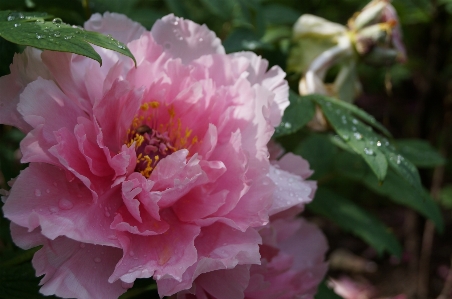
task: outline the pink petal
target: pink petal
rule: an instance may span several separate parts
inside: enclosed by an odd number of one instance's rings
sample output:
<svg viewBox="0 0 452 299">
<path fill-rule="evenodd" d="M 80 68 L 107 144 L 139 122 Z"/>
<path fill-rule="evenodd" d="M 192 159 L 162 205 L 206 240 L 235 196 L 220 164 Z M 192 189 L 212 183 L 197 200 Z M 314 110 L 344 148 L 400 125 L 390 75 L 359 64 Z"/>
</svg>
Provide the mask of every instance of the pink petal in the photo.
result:
<svg viewBox="0 0 452 299">
<path fill-rule="evenodd" d="M 130 127 L 135 116 L 141 104 L 142 90 L 130 89 L 129 84 L 124 81 L 116 81 L 108 92 L 104 96 L 93 108 L 93 113 L 102 131 L 105 145 L 113 152 L 119 152 L 120 148 L 126 141 L 127 135 L 127 131 Z"/>
<path fill-rule="evenodd" d="M 64 237 L 60 237 L 52 241 L 46 240 L 43 247 L 35 254 L 32 262 L 38 276 L 45 275 L 42 279 L 40 292 L 45 295 L 56 295 L 63 298 L 85 298 L 89 299 L 106 298 L 116 298 L 127 290 L 130 286 L 120 282 L 108 283 L 108 276 L 114 271 L 114 266 L 119 260 L 121 256 L 121 250 L 116 248 L 81 243 Z"/>
<path fill-rule="evenodd" d="M 260 258 L 258 245 L 261 239 L 258 233 L 253 229 L 242 232 L 220 223 L 216 223 L 213 225 L 202 228 L 202 232 L 196 240 L 195 245 L 198 250 L 198 262 L 189 268 L 184 274 L 181 282 L 174 278 L 163 278 L 157 281 L 160 295 L 170 295 L 182 290 L 191 288 L 193 281 L 201 275 L 206 275 L 213 271 L 225 269 L 232 269 L 238 265 L 256 264 L 260 264 Z"/>
<path fill-rule="evenodd" d="M 41 51 L 33 48 L 28 47 L 20 54 L 15 54 L 13 62 L 10 68 L 12 73 L 0 78 L 0 90 L 2 90 L 2 95 L 0 98 L 0 123 L 15 126 L 24 132 L 27 132 L 31 129 L 29 124 L 23 120 L 21 114 L 17 111 L 17 107 L 20 98 L 20 94 L 29 83 L 35 80 L 39 77 L 50 80 L 51 76 L 46 68 L 43 64 L 41 58 Z"/>
<path fill-rule="evenodd" d="M 105 35 L 110 35 L 121 42 L 126 44 L 132 41 L 140 38 L 142 34 L 146 32 L 146 30 L 143 26 L 138 23 L 133 21 L 122 14 L 105 12 L 103 16 L 98 13 L 92 14 L 89 20 L 85 22 L 84 26 L 86 30 L 95 31 L 101 33 Z"/>
<path fill-rule="evenodd" d="M 119 239 L 124 250 L 124 255 L 116 267 L 114 272 L 109 279 L 110 282 L 120 279 L 126 282 L 132 282 L 137 278 L 146 278 L 153 277 L 158 280 L 164 277 L 172 277 L 179 281 L 186 269 L 195 263 L 197 259 L 197 252 L 194 244 L 194 240 L 199 234 L 200 228 L 194 225 L 181 223 L 174 215 L 171 211 L 167 210 L 161 213 L 162 219 L 169 224 L 169 229 L 163 234 L 152 236 L 143 236 L 131 234 L 120 235 Z"/>
<path fill-rule="evenodd" d="M 249 80 L 252 85 L 258 84 L 270 91 L 274 93 L 274 97 L 270 105 L 270 118 L 272 126 L 277 126 L 280 122 L 285 109 L 289 106 L 288 96 L 289 90 L 288 84 L 285 79 L 285 72 L 278 66 L 274 66 L 267 71 L 268 65 L 268 61 L 252 52 L 241 52 L 229 54 L 234 57 L 246 57 L 250 62 L 249 68 L 247 69 L 248 75 L 247 79 Z"/>
<path fill-rule="evenodd" d="M 46 164 L 31 163 L 29 167 L 21 172 L 14 185 L 3 208 L 4 215 L 13 222 L 32 231 L 39 226 L 43 235 L 50 239 L 54 239 L 60 236 L 66 236 L 72 239 L 87 243 L 100 244 L 114 246 L 118 246 L 117 241 L 107 238 L 115 232 L 109 232 L 112 218 L 104 216 L 104 209 L 93 204 L 89 191 L 77 180 L 70 182 L 66 180 L 65 172 L 57 167 Z M 106 201 L 113 213 L 122 199 L 107 195 L 99 201 Z"/>
<path fill-rule="evenodd" d="M 156 42 L 164 48 L 166 52 L 170 53 L 175 58 L 180 58 L 184 64 L 202 56 L 216 53 L 223 54 L 225 53 L 224 49 L 219 38 L 216 37 L 215 33 L 211 31 L 204 25 L 199 25 L 191 21 L 176 17 L 172 14 L 170 14 L 157 21 L 151 29 L 152 34 Z"/>
</svg>

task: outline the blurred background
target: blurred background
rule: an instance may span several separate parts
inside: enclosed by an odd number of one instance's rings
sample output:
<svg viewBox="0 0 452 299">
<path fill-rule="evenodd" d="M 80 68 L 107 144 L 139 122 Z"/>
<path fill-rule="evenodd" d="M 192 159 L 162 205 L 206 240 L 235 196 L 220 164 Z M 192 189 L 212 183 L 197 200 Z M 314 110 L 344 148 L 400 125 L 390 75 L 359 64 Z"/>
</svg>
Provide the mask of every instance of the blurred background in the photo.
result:
<svg viewBox="0 0 452 299">
<path fill-rule="evenodd" d="M 360 182 L 341 175 L 334 170 L 340 150 L 329 141 L 330 133 L 315 133 L 306 128 L 278 140 L 289 150 L 301 155 L 310 162 L 320 186 L 326 185 L 365 209 L 382 221 L 397 238 L 404 249 L 399 258 L 388 253 L 380 254 L 354 233 L 344 231 L 337 223 L 320 216 L 308 208 L 303 215 L 319 225 L 327 236 L 330 246 L 328 257 L 330 264 L 326 285 L 344 289 L 342 297 L 359 299 L 388 297 L 409 298 L 451 298 L 452 284 L 451 258 L 452 250 L 452 164 L 449 160 L 452 146 L 452 0 L 394 0 L 393 4 L 399 16 L 407 57 L 406 63 L 389 66 L 377 66 L 359 63 L 357 68 L 363 91 L 356 99 L 355 104 L 372 115 L 386 127 L 402 143 L 418 143 L 416 157 L 423 185 L 439 205 L 444 221 L 444 233 L 438 234 L 432 223 L 408 207 L 396 204 L 385 196 L 366 187 Z M 302 14 L 312 14 L 346 26 L 349 18 L 368 3 L 361 0 L 155 0 L 28 0 L 24 1 L 0 0 L 0 10 L 35 11 L 46 12 L 70 24 L 82 26 L 92 13 L 115 12 L 122 13 L 150 29 L 156 19 L 170 13 L 207 25 L 222 40 L 227 52 L 253 51 L 286 70 L 287 59 L 294 43 L 292 39 L 292 26 Z M 7 182 L 16 176 L 26 165 L 20 165 L 19 141 L 24 137 L 17 129 L 0 125 L 0 187 L 7 190 Z M 0 75 L 7 75 L 15 52 L 20 52 L 22 48 L 0 38 Z M 0 257 L 4 258 L 16 250 L 10 239 L 8 221 L 0 217 Z M 133 292 L 126 293 L 123 298 L 153 298 L 155 291 Z M 296 93 L 301 74 L 288 72 L 287 80 Z M 24 268 L 22 282 L 37 283 L 32 269 Z M 432 151 L 425 141 L 445 158 L 433 161 L 426 155 Z M 319 298 L 335 298 L 330 292 L 318 294 Z M 41 298 L 36 293 L 31 298 Z"/>
</svg>

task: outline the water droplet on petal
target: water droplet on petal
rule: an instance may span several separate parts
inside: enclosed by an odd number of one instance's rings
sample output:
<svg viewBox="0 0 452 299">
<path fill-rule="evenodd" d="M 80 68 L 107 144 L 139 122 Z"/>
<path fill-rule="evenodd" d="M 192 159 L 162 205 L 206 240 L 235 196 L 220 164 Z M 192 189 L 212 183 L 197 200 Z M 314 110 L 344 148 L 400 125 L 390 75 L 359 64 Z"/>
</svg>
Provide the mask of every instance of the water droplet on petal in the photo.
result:
<svg viewBox="0 0 452 299">
<path fill-rule="evenodd" d="M 69 210 L 73 208 L 73 203 L 69 200 L 65 198 L 63 198 L 59 200 L 59 207 L 63 210 Z"/>
<path fill-rule="evenodd" d="M 41 193 L 42 194 L 40 189 L 36 189 L 35 192 L 35 196 L 39 197 L 40 195 L 41 197 Z"/>
<path fill-rule="evenodd" d="M 104 214 L 106 217 L 110 217 L 112 215 L 107 211 L 106 210 Z"/>
<path fill-rule="evenodd" d="M 135 255 L 133 251 L 131 251 L 130 250 L 129 255 L 133 257 Z"/>
<path fill-rule="evenodd" d="M 97 257 L 93 260 L 97 263 L 100 263 L 101 261 L 102 260 L 98 257 Z"/>
<path fill-rule="evenodd" d="M 50 206 L 52 207 L 49 207 L 49 210 L 52 214 L 57 212 L 60 210 L 56 207 L 54 206 Z"/>
<path fill-rule="evenodd" d="M 85 243 L 81 243 L 80 246 L 80 248 L 85 248 L 86 244 L 85 246 Z"/>
<path fill-rule="evenodd" d="M 198 40 L 198 42 L 203 42 L 203 38 L 201 36 Z"/>
</svg>

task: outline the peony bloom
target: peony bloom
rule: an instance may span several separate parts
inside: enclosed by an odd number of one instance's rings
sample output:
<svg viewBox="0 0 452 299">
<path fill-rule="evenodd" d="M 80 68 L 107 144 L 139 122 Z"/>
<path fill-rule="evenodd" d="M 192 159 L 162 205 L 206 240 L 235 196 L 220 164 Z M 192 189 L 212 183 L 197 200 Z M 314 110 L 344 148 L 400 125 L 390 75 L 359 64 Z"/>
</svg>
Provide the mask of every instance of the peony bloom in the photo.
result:
<svg viewBox="0 0 452 299">
<path fill-rule="evenodd" d="M 180 292 L 174 298 L 181 299 L 227 299 L 231 298 L 264 299 L 314 298 L 318 285 L 325 275 L 328 266 L 324 261 L 324 256 L 327 250 L 327 243 L 325 238 L 318 228 L 302 219 L 297 219 L 289 215 L 298 213 L 300 206 L 278 213 L 276 209 L 271 211 L 271 223 L 257 230 L 262 238 L 263 244 L 259 246 L 261 265 L 240 265 L 232 269 L 215 271 L 203 274 L 197 277 L 191 289 Z M 278 162 L 279 169 L 296 169 L 301 170 L 303 177 L 310 175 L 307 163 L 301 158 L 289 155 L 285 156 Z M 315 190 L 314 182 L 304 181 L 295 183 L 301 188 Z"/>
<path fill-rule="evenodd" d="M 10 75 L 0 78 L 0 123 L 16 126 L 27 135 L 21 143 L 22 162 L 30 164 L 14 182 L 3 208 L 5 217 L 11 220 L 12 236 L 17 245 L 25 249 L 41 245 L 32 262 L 37 275 L 43 275 L 41 293 L 68 298 L 116 298 L 132 286 L 135 279 L 153 277 L 157 282 L 160 296 L 170 295 L 182 290 L 191 288 L 194 280 L 203 273 L 222 269 L 245 268 L 261 263 L 259 248 L 262 238 L 256 228 L 267 225 L 270 215 L 290 209 L 287 213 L 299 211 L 304 203 L 311 200 L 316 184 L 302 184 L 302 170 L 292 173 L 269 163 L 267 144 L 288 103 L 288 88 L 284 73 L 278 66 L 267 70 L 268 62 L 249 52 L 226 55 L 219 39 L 204 26 L 169 15 L 157 21 L 150 32 L 121 14 L 94 15 L 85 25 L 86 29 L 108 34 L 128 45 L 137 60 L 137 68 L 129 58 L 112 51 L 96 48 L 102 57 L 103 65 L 83 56 L 28 48 L 15 56 Z M 299 159 L 290 155 L 280 161 L 281 165 Z"/>
</svg>

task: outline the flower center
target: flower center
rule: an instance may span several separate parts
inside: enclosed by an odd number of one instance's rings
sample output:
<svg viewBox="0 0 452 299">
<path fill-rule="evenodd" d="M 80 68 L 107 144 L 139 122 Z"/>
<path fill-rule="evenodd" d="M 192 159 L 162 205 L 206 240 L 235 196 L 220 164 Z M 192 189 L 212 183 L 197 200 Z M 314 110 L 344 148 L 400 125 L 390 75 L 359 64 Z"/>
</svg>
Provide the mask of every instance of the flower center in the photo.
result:
<svg viewBox="0 0 452 299">
<path fill-rule="evenodd" d="M 182 130 L 181 119 L 175 119 L 175 112 L 173 108 L 169 107 L 166 115 L 159 115 L 160 102 L 149 102 L 142 105 L 138 114 L 134 119 L 131 127 L 128 132 L 126 144 L 128 147 L 135 145 L 137 160 L 135 171 L 140 173 L 148 179 L 152 172 L 156 167 L 160 160 L 180 149 L 185 148 L 189 149 L 192 145 L 198 142 L 197 136 L 190 138 L 192 131 L 188 129 Z"/>
<path fill-rule="evenodd" d="M 137 157 L 137 163 L 134 171 L 140 172 L 144 176 L 148 178 L 153 170 L 161 159 L 169 155 L 177 150 L 172 144 L 167 132 L 161 133 L 153 129 L 146 125 L 142 125 L 135 130 L 135 136 L 131 139 L 136 142 L 135 145 Z"/>
</svg>

